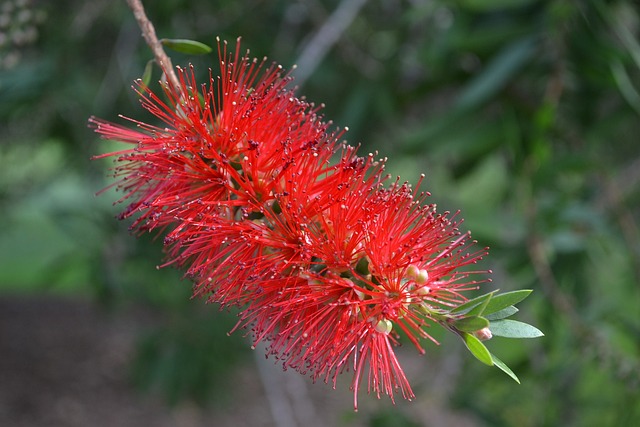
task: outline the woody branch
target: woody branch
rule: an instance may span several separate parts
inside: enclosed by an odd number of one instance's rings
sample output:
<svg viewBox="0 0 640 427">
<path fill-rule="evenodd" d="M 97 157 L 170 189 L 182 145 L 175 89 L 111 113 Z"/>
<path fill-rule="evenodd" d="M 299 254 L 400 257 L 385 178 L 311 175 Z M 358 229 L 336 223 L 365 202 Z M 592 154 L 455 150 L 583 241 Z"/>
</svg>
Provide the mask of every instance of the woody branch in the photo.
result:
<svg viewBox="0 0 640 427">
<path fill-rule="evenodd" d="M 135 18 L 142 32 L 143 37 L 153 53 L 156 61 L 163 70 L 168 80 L 174 88 L 178 88 L 180 85 L 177 77 L 174 71 L 171 60 L 164 51 L 161 43 L 158 39 L 153 25 L 147 17 L 142 4 L 141 0 L 126 0 L 133 13 Z"/>
</svg>

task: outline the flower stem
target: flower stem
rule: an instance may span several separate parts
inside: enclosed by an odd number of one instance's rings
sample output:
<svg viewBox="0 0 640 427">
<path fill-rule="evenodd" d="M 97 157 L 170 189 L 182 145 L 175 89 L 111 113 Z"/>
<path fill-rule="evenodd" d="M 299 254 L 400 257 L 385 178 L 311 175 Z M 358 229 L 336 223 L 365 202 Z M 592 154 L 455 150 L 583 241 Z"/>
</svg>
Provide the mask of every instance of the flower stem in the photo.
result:
<svg viewBox="0 0 640 427">
<path fill-rule="evenodd" d="M 127 0 L 128 5 L 133 12 L 135 18 L 142 32 L 143 37 L 152 51 L 156 61 L 163 70 L 167 77 L 171 85 L 176 91 L 180 86 L 178 79 L 173 69 L 171 60 L 165 52 L 157 36 L 153 25 L 146 15 L 141 0 Z"/>
</svg>

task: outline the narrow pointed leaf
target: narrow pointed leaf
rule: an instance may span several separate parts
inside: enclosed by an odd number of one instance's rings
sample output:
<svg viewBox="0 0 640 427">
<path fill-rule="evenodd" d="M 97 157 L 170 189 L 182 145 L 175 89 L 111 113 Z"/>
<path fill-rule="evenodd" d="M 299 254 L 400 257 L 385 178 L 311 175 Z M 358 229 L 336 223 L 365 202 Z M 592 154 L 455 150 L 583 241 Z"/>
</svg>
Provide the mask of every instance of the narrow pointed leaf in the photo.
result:
<svg viewBox="0 0 640 427">
<path fill-rule="evenodd" d="M 485 303 L 485 301 L 489 299 L 493 296 L 496 291 L 490 293 L 482 295 L 476 298 L 470 300 L 451 310 L 450 313 L 453 314 L 465 314 L 475 307 L 481 304 Z"/>
<path fill-rule="evenodd" d="M 485 316 L 489 321 L 492 321 L 499 320 L 507 318 L 511 316 L 519 311 L 515 306 L 510 306 L 503 309 L 493 313 Z"/>
<path fill-rule="evenodd" d="M 198 55 L 207 54 L 211 52 L 212 48 L 207 45 L 197 41 L 185 39 L 162 39 L 161 42 L 164 46 L 176 51 L 182 53 L 193 55 Z"/>
<path fill-rule="evenodd" d="M 474 332 L 480 330 L 489 326 L 489 321 L 483 317 L 475 316 L 471 316 L 460 319 L 454 322 L 455 328 L 461 331 L 466 332 Z"/>
<path fill-rule="evenodd" d="M 489 366 L 493 366 L 494 364 L 491 354 L 484 344 L 480 340 L 474 336 L 468 333 L 462 332 L 461 336 L 466 346 L 473 355 L 480 361 L 485 364 Z"/>
<path fill-rule="evenodd" d="M 491 314 L 510 306 L 514 305 L 524 300 L 527 296 L 531 294 L 532 290 L 520 290 L 516 291 L 508 292 L 493 296 L 482 313 L 478 313 L 485 315 Z"/>
<path fill-rule="evenodd" d="M 493 296 L 491 297 L 486 299 L 482 302 L 471 309 L 466 313 L 466 316 L 477 316 L 482 315 L 490 301 L 492 300 Z M 494 294 L 490 294 L 488 295 L 492 295 Z"/>
<path fill-rule="evenodd" d="M 497 357 L 495 355 L 491 354 L 491 355 L 494 365 L 511 377 L 511 378 L 519 384 L 520 384 L 520 380 L 519 379 L 511 369 L 503 362 Z"/>
<path fill-rule="evenodd" d="M 464 89 L 456 103 L 457 110 L 468 110 L 476 107 L 485 102 L 502 89 L 516 74 L 534 56 L 538 42 L 534 37 L 526 36 L 506 46 L 491 59 L 482 72 L 477 75 Z"/>
<path fill-rule="evenodd" d="M 522 322 L 511 320 L 496 320 L 498 321 L 491 322 L 489 327 L 493 335 L 509 338 L 534 338 L 544 336 L 544 334 L 538 329 L 531 325 Z"/>
<path fill-rule="evenodd" d="M 148 87 L 151 80 L 153 67 L 154 60 L 149 60 L 146 65 L 143 73 L 141 79 L 142 82 L 145 87 Z"/>
</svg>

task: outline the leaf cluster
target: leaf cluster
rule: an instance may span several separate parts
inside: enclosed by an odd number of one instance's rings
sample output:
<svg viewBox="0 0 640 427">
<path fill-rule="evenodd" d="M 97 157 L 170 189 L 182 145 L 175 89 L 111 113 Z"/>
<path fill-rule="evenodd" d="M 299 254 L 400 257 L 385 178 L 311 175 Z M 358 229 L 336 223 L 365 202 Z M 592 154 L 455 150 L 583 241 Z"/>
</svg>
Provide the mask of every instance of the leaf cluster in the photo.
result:
<svg viewBox="0 0 640 427">
<path fill-rule="evenodd" d="M 519 379 L 507 365 L 490 352 L 476 333 L 486 328 L 490 331 L 491 335 L 509 338 L 534 338 L 544 336 L 542 332 L 533 326 L 523 322 L 506 319 L 519 311 L 514 305 L 528 297 L 533 290 L 520 290 L 499 294 L 495 291 L 470 300 L 449 311 L 446 315 L 451 319 L 448 326 L 460 336 L 468 349 L 478 360 L 489 366 L 496 366 L 520 384 Z"/>
</svg>

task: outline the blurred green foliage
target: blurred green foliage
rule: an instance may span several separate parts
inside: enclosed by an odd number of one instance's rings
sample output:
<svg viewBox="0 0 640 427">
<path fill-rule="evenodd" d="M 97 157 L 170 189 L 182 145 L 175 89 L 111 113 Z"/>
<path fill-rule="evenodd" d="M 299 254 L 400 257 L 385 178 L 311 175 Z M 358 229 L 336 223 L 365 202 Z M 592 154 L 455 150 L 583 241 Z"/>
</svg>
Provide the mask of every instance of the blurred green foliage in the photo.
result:
<svg viewBox="0 0 640 427">
<path fill-rule="evenodd" d="M 494 287 L 504 290 L 531 288 L 536 291 L 521 308 L 523 318 L 543 330 L 547 337 L 531 342 L 496 341 L 489 344 L 522 379 L 519 387 L 495 370 L 479 365 L 470 357 L 448 398 L 452 407 L 462 408 L 488 426 L 628 426 L 640 423 L 640 232 L 637 225 L 640 214 L 640 13 L 634 1 L 502 0 L 380 0 L 367 2 L 312 69 L 299 92 L 317 103 L 326 103 L 325 114 L 339 126 L 349 126 L 348 141 L 389 157 L 389 171 L 411 182 L 423 171 L 427 176 L 426 186 L 442 209 L 461 210 L 476 239 L 492 248 L 487 264 L 494 270 Z M 0 0 L 0 258 L 0 292 L 60 292 L 88 294 L 115 306 L 134 301 L 166 313 L 166 325 L 143 340 L 134 376 L 142 386 L 160 385 L 172 399 L 206 395 L 218 372 L 234 358 L 236 344 L 222 332 L 234 324 L 215 309 L 201 310 L 188 300 L 189 284 L 171 270 L 156 271 L 162 244 L 149 238 L 133 239 L 115 219 L 114 194 L 92 195 L 107 185 L 107 161 L 89 162 L 91 156 L 114 148 L 98 141 L 85 124 L 90 114 L 117 121 L 117 113 L 146 120 L 129 85 L 140 76 L 151 56 L 124 1 L 46 1 Z M 244 48 L 290 67 L 302 56 L 321 26 L 335 18 L 333 12 L 351 1 L 168 0 L 149 3 L 147 11 L 160 37 L 193 39 L 213 45 L 216 36 L 232 41 L 241 34 Z M 198 57 L 171 53 L 175 64 L 194 63 L 203 78 L 216 63 L 215 54 Z M 387 425 L 388 411 L 371 418 L 371 425 Z M 394 419 L 414 425 L 404 414 Z M 447 355 L 446 346 L 432 351 Z"/>
</svg>

